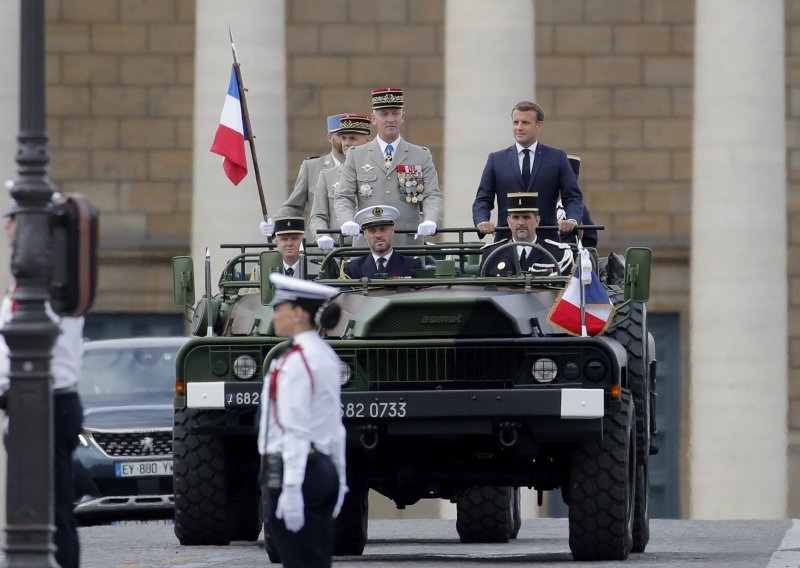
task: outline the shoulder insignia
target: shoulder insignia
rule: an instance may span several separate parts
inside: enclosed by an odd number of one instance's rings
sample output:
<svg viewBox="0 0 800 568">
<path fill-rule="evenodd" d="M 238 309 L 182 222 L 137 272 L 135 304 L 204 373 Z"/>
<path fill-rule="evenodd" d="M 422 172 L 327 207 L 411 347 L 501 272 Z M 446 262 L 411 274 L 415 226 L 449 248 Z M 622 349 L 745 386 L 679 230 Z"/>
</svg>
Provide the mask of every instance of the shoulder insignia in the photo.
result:
<svg viewBox="0 0 800 568">
<path fill-rule="evenodd" d="M 321 157 L 317 155 L 313 155 L 305 158 L 305 160 L 310 160 L 315 159 Z"/>
<path fill-rule="evenodd" d="M 506 238 L 499 241 L 496 241 L 492 243 L 488 243 L 484 244 L 481 248 L 481 250 L 487 249 L 504 243 L 510 239 Z"/>
<path fill-rule="evenodd" d="M 365 164 L 362 168 L 365 172 L 369 172 L 374 167 L 369 164 Z"/>
</svg>

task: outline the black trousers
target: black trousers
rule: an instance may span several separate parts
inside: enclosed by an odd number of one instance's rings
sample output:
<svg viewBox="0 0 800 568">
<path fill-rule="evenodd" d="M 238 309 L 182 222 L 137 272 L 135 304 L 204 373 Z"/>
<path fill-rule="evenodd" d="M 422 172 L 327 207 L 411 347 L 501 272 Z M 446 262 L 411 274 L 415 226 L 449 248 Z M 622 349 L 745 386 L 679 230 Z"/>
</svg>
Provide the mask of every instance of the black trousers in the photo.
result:
<svg viewBox="0 0 800 568">
<path fill-rule="evenodd" d="M 264 496 L 264 517 L 267 521 L 267 527 L 285 568 L 330 568 L 332 563 L 333 543 L 333 520 L 332 515 L 338 495 L 338 475 L 331 459 L 320 452 L 309 455 L 302 490 L 305 508 L 305 524 L 299 532 L 290 532 L 282 521 L 274 516 L 281 490 L 267 487 L 266 476 L 262 476 L 262 496 Z"/>
<path fill-rule="evenodd" d="M 76 519 L 73 512 L 74 503 L 73 454 L 78 442 L 77 438 L 81 431 L 83 420 L 83 411 L 80 399 L 77 393 L 58 394 L 57 390 L 53 398 L 54 426 L 54 510 L 56 531 L 54 537 L 54 543 L 57 548 L 55 555 L 57 561 L 61 568 L 78 568 L 80 563 L 80 554 Z"/>
</svg>

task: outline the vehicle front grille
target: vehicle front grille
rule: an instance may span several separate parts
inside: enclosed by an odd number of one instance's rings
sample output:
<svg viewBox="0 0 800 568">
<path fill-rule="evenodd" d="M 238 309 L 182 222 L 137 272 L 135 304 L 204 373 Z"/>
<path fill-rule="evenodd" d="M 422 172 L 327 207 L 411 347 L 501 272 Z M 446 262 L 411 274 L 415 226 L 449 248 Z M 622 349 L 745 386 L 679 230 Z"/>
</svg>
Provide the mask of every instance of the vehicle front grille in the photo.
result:
<svg viewBox="0 0 800 568">
<path fill-rule="evenodd" d="M 164 456 L 172 454 L 172 433 L 168 431 L 151 432 L 114 433 L 102 432 L 92 432 L 92 437 L 101 450 L 110 457 Z"/>
</svg>

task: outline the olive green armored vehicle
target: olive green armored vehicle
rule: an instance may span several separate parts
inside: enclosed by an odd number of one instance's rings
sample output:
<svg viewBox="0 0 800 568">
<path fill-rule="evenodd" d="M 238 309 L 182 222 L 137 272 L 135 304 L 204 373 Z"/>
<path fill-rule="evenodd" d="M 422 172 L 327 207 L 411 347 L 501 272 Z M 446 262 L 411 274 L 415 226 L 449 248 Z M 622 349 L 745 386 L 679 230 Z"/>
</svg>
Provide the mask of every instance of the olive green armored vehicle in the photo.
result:
<svg viewBox="0 0 800 568">
<path fill-rule="evenodd" d="M 603 284 L 617 311 L 605 332 L 592 338 L 568 335 L 548 322 L 548 313 L 570 277 L 523 272 L 507 277 L 485 275 L 478 262 L 480 243 L 463 242 L 466 230 L 454 230 L 459 237 L 443 243 L 394 248 L 424 260 L 412 278 L 340 280 L 339 263 L 367 251 L 343 246 L 318 259 L 306 259 L 317 279 L 342 291 L 333 299 L 343 308 L 340 324 L 325 337 L 341 358 L 342 414 L 347 431 L 348 496 L 336 526 L 335 554 L 361 555 L 368 535 L 368 490 L 380 492 L 402 508 L 424 499 L 445 499 L 457 504 L 457 533 L 462 542 L 505 542 L 516 537 L 521 525 L 519 487 L 534 487 L 541 501 L 544 492 L 559 489 L 569 509 L 569 545 L 574 557 L 581 560 L 625 559 L 631 551 L 642 552 L 649 541 L 649 457 L 655 432 L 655 344 L 647 330 L 646 303 L 649 294 L 651 250 L 629 248 L 624 261 L 624 274 Z M 256 419 L 264 372 L 286 343 L 272 333 L 270 301 L 273 292 L 267 275 L 282 265 L 277 252 L 237 244 L 213 294 L 207 293 L 196 305 L 192 259 L 180 256 L 173 261 L 175 302 L 192 314 L 194 337 L 183 346 L 177 358 L 174 434 L 175 531 L 181 543 L 189 545 L 227 544 L 232 540 L 256 540 L 260 531 Z M 277 559 L 267 542 L 270 559 Z"/>
</svg>

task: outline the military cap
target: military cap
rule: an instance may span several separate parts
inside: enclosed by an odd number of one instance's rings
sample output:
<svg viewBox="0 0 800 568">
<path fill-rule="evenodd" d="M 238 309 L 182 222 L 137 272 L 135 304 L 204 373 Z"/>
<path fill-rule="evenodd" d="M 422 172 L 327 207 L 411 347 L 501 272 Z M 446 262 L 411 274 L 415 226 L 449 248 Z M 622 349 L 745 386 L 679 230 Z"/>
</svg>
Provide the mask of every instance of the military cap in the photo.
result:
<svg viewBox="0 0 800 568">
<path fill-rule="evenodd" d="M 304 234 L 305 230 L 305 222 L 303 217 L 281 217 L 274 220 L 275 224 L 274 235 L 289 234 Z"/>
<path fill-rule="evenodd" d="M 317 283 L 284 275 L 273 271 L 269 276 L 271 282 L 275 288 L 275 293 L 270 303 L 273 307 L 285 302 L 317 302 L 321 304 L 325 302 L 338 293 L 338 289 Z"/>
<path fill-rule="evenodd" d="M 369 207 L 362 209 L 355 214 L 354 221 L 360 225 L 362 229 L 375 226 L 384 225 L 394 225 L 396 220 L 400 216 L 398 209 L 392 206 L 384 205 Z"/>
<path fill-rule="evenodd" d="M 371 122 L 369 118 L 365 116 L 352 114 L 341 114 L 340 128 L 336 133 L 341 134 L 347 133 L 358 134 L 364 134 L 369 135 Z"/>
<path fill-rule="evenodd" d="M 538 192 L 529 192 L 525 193 L 509 193 L 507 197 L 508 199 L 508 205 L 507 210 L 509 213 L 514 212 L 524 212 L 528 211 L 538 213 Z"/>
<path fill-rule="evenodd" d="M 392 87 L 394 88 L 386 88 L 374 89 L 371 94 L 372 100 L 372 106 L 373 110 L 384 108 L 404 108 L 404 93 L 402 88 Z"/>
<path fill-rule="evenodd" d="M 330 133 L 336 133 L 340 127 L 341 114 L 332 115 L 327 117 L 327 131 Z"/>
</svg>

